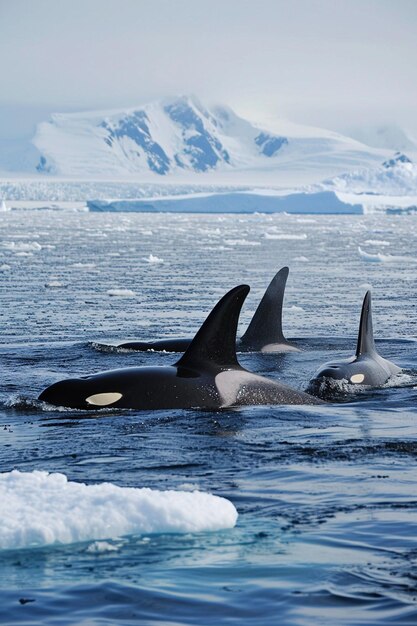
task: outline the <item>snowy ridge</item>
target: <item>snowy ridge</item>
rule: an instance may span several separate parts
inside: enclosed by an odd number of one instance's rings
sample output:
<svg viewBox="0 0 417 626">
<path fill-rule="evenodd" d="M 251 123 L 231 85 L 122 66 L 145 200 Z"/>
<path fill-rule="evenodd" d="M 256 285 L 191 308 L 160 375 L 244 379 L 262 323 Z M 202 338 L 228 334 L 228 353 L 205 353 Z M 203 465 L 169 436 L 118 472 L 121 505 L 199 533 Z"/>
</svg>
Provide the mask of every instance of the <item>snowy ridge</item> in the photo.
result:
<svg viewBox="0 0 417 626">
<path fill-rule="evenodd" d="M 219 107 L 210 112 L 196 98 L 182 97 L 177 99 L 154 102 L 133 110 L 67 114 L 54 114 L 49 122 L 43 122 L 38 127 L 34 142 L 42 154 L 37 170 L 44 172 L 77 175 L 95 171 L 116 175 L 144 171 L 159 175 L 164 175 L 180 170 L 202 173 L 212 169 L 232 167 L 244 164 L 248 165 L 263 157 L 267 159 L 276 155 L 288 142 L 287 138 L 278 136 L 259 129 L 235 115 L 229 108 Z"/>
<path fill-rule="evenodd" d="M 393 151 L 409 152 L 417 154 L 417 144 L 413 138 L 409 136 L 405 130 L 394 124 L 387 124 L 383 125 L 356 127 L 348 129 L 348 135 L 369 146 L 385 149 Z"/>
<path fill-rule="evenodd" d="M 215 173 L 256 173 L 258 183 L 267 178 L 271 181 L 278 172 L 287 179 L 289 174 L 313 176 L 315 180 L 360 166 L 369 166 L 381 160 L 383 153 L 336 133 L 283 122 L 276 125 L 280 132 L 243 119 L 226 106 L 205 107 L 196 98 L 184 97 L 153 102 L 134 109 L 51 115 L 51 121 L 39 123 L 33 142 L 41 154 L 37 168 L 38 172 L 82 178 L 107 177 L 131 177 L 138 174 L 156 179 L 161 177 Z M 249 183 L 242 175 L 240 183 Z"/>
<path fill-rule="evenodd" d="M 235 527 L 238 513 L 232 503 L 226 499 L 200 492 L 172 491 L 157 491 L 149 489 L 123 488 L 110 483 L 88 485 L 68 481 L 66 475 L 37 471 L 23 473 L 16 470 L 0 475 L 0 549 L 20 549 L 55 544 L 65 544 L 84 541 L 114 538 L 132 534 L 173 533 L 212 531 Z"/>
<path fill-rule="evenodd" d="M 329 180 L 325 180 L 322 185 L 323 188 L 330 189 L 341 192 L 360 194 L 381 194 L 392 196 L 398 196 L 417 195 L 417 167 L 407 156 L 398 152 L 391 158 L 386 160 L 378 168 L 364 168 L 343 174 Z"/>
</svg>

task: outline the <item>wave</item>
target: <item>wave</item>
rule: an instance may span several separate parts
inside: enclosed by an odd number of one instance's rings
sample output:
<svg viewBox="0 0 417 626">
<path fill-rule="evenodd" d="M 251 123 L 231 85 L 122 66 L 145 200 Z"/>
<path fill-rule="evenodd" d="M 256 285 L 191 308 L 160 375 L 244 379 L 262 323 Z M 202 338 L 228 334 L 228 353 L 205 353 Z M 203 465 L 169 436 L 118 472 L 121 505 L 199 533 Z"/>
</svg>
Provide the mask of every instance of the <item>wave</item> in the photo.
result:
<svg viewBox="0 0 417 626">
<path fill-rule="evenodd" d="M 128 353 L 132 352 L 132 350 L 115 345 L 102 343 L 93 341 L 87 342 L 90 347 L 99 352 L 108 353 Z"/>
</svg>

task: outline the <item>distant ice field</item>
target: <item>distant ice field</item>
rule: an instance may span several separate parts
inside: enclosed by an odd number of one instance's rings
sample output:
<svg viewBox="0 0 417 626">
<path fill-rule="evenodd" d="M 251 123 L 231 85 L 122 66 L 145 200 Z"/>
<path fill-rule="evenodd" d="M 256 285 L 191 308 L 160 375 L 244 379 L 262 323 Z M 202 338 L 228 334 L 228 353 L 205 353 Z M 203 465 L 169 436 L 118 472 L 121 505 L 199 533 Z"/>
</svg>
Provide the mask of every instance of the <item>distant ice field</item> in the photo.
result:
<svg viewBox="0 0 417 626">
<path fill-rule="evenodd" d="M 1 500 L 1 511 L 7 510 L 8 530 L 23 529 L 22 514 L 30 536 L 50 538 L 33 547 L 5 545 L 0 551 L 0 624 L 9 624 L 193 624 L 279 624 L 283 626 L 413 624 L 417 621 L 416 555 L 417 517 L 417 348 L 416 295 L 417 222 L 414 216 L 353 216 L 124 214 L 78 212 L 70 209 L 59 211 L 9 211 L 0 213 L 0 366 L 0 475 L 17 494 L 31 488 L 30 513 L 22 500 Z M 224 411 L 134 411 L 100 410 L 86 413 L 43 406 L 35 399 L 46 386 L 62 378 L 132 365 L 165 365 L 179 357 L 162 353 L 130 353 L 111 348 L 124 340 L 192 336 L 219 298 L 230 288 L 244 282 L 252 287 L 243 309 L 239 331 L 243 333 L 271 277 L 285 264 L 290 268 L 284 305 L 284 331 L 303 351 L 283 355 L 241 354 L 240 361 L 249 369 L 304 389 L 318 367 L 329 359 L 350 356 L 354 352 L 362 298 L 372 288 L 375 336 L 380 353 L 403 367 L 403 373 L 380 390 L 347 393 L 324 407 L 253 407 Z M 132 532 L 103 532 L 102 517 L 94 521 L 94 493 L 100 499 L 108 517 L 119 522 L 120 507 L 132 505 L 144 487 L 158 493 L 174 490 L 190 504 L 195 491 L 228 499 L 239 513 L 237 523 L 207 528 L 209 514 L 222 521 L 226 509 L 197 504 L 201 525 L 166 528 L 153 516 L 154 529 L 134 528 Z M 54 484 L 62 487 L 59 499 L 61 518 L 52 505 Z M 62 541 L 73 529 L 79 540 Z M 36 501 L 43 503 L 36 526 Z M 79 515 L 72 515 L 78 497 Z M 49 507 L 55 518 L 47 522 Z"/>
</svg>

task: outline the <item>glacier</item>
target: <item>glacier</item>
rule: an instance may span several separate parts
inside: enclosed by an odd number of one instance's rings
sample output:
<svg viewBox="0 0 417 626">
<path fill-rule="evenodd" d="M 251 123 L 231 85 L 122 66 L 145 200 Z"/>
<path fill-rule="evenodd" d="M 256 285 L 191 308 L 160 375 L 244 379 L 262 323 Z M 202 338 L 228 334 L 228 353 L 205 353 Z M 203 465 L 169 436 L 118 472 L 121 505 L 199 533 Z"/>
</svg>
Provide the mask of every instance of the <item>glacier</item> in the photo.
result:
<svg viewBox="0 0 417 626">
<path fill-rule="evenodd" d="M 181 96 L 156 101 L 128 109 L 53 114 L 50 120 L 38 124 L 31 152 L 31 176 L 25 178 L 22 173 L 6 174 L 0 181 L 0 200 L 2 208 L 64 209 L 102 211 L 248 212 L 327 213 L 413 212 L 417 210 L 417 166 L 406 153 L 373 147 L 331 131 L 295 124 L 279 119 L 262 124 L 242 118 L 225 105 L 206 107 L 195 97 Z M 1 167 L 8 156 L 3 155 L 0 159 Z M 38 155 L 37 166 L 33 160 L 34 153 Z M 12 163 L 18 162 L 13 154 Z"/>
<path fill-rule="evenodd" d="M 90 211 L 97 212 L 165 212 L 198 213 L 273 213 L 342 214 L 363 214 L 362 204 L 341 200 L 334 191 L 319 191 L 315 193 L 294 193 L 279 195 L 273 190 L 257 190 L 253 192 L 238 192 L 240 191 L 205 194 L 191 194 L 151 199 L 123 200 L 95 200 L 87 201 L 87 205 Z"/>
</svg>

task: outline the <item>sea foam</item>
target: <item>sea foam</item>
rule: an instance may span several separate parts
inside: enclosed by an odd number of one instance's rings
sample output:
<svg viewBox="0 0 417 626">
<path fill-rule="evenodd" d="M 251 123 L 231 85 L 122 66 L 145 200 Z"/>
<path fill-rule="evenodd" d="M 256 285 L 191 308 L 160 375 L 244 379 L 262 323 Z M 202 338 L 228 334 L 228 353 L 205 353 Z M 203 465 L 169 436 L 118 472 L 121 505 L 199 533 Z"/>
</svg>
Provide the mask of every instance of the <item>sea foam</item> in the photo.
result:
<svg viewBox="0 0 417 626">
<path fill-rule="evenodd" d="M 97 541 L 135 534 L 166 533 L 182 533 L 220 530 L 234 527 L 238 516 L 234 505 L 226 499 L 198 491 L 159 491 L 146 488 L 127 488 L 108 483 L 89 485 L 69 481 L 64 474 L 39 471 L 25 473 L 15 470 L 0 474 L 0 549 L 21 549 L 56 544 L 67 544 L 84 541 Z"/>
</svg>

